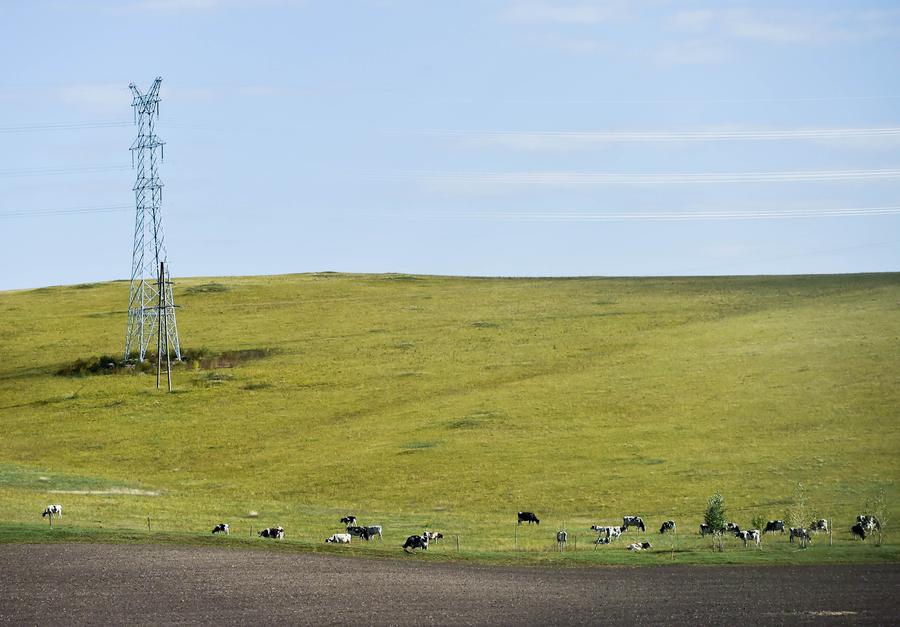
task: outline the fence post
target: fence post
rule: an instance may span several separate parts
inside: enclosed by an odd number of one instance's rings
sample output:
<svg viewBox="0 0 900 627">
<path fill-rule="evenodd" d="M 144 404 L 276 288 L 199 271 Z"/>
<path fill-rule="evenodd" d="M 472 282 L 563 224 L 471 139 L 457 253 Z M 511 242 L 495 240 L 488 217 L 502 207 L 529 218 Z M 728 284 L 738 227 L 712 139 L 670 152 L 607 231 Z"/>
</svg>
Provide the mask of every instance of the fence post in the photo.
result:
<svg viewBox="0 0 900 627">
<path fill-rule="evenodd" d="M 52 530 L 53 513 L 52 515 L 52 511 L 50 514 L 49 512 L 49 525 Z"/>
<path fill-rule="evenodd" d="M 151 522 L 150 517 L 148 514 L 147 519 L 148 533 L 151 532 Z"/>
<path fill-rule="evenodd" d="M 460 542 L 459 535 L 456 535 L 456 549 L 459 554 L 460 551 Z"/>
<path fill-rule="evenodd" d="M 573 534 L 573 536 L 574 550 L 577 551 L 577 534 Z"/>
<path fill-rule="evenodd" d="M 829 533 L 829 546 L 833 546 L 833 519 L 830 518 L 828 523 Z"/>
<path fill-rule="evenodd" d="M 515 537 L 514 550 L 518 552 L 518 529 L 519 525 L 517 524 L 515 528 Z"/>
</svg>

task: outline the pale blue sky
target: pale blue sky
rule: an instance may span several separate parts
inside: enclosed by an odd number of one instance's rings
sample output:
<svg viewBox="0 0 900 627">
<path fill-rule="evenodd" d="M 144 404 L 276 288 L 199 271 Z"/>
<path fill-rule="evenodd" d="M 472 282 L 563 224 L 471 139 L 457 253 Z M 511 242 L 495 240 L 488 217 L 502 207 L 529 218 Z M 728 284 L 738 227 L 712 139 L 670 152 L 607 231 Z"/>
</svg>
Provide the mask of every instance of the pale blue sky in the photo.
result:
<svg viewBox="0 0 900 627">
<path fill-rule="evenodd" d="M 157 75 L 164 77 L 158 134 L 166 141 L 164 224 L 173 276 L 289 273 L 324 270 L 482 275 L 629 275 L 818 273 L 900 271 L 900 1 L 689 2 L 357 1 L 140 0 L 77 2 L 0 2 L 0 265 L 0 290 L 129 277 L 134 203 L 129 149 L 134 136 L 128 82 L 146 89 Z"/>
</svg>

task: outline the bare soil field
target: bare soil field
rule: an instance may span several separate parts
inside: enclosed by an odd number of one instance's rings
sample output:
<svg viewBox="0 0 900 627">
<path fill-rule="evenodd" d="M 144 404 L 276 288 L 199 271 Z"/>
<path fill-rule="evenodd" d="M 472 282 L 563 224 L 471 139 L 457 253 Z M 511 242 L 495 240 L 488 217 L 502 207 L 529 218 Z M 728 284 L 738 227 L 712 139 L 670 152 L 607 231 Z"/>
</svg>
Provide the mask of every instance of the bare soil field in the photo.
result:
<svg viewBox="0 0 900 627">
<path fill-rule="evenodd" d="M 283 554 L 240 550 L 80 544 L 26 545 L 0 545 L 0 624 L 291 624 L 490 625 L 682 623 L 697 624 L 900 624 L 900 565 L 747 567 L 711 567 L 693 566 L 556 569 L 497 567 L 419 563 L 414 555 L 388 560 L 347 558 L 310 554 Z"/>
</svg>

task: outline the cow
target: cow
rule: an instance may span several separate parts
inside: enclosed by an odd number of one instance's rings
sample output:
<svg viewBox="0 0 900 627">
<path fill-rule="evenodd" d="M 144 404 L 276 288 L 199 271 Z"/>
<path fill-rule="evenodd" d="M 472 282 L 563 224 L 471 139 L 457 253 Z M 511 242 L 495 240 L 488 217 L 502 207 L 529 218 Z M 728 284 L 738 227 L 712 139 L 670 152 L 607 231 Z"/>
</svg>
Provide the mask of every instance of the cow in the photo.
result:
<svg viewBox="0 0 900 627">
<path fill-rule="evenodd" d="M 701 537 L 712 533 L 712 529 L 711 529 L 710 525 L 701 522 L 699 530 Z"/>
<path fill-rule="evenodd" d="M 661 534 L 668 532 L 676 533 L 676 524 L 674 520 L 669 520 L 663 522 L 659 532 Z"/>
<path fill-rule="evenodd" d="M 623 526 L 625 530 L 632 526 L 639 527 L 642 532 L 646 530 L 643 520 L 640 516 L 623 516 Z"/>
<path fill-rule="evenodd" d="M 859 515 L 857 518 L 857 523 L 861 524 L 865 528 L 867 532 L 878 530 L 881 528 L 880 522 L 875 516 L 871 515 Z"/>
<path fill-rule="evenodd" d="M 443 533 L 438 532 L 424 531 L 422 535 L 424 537 L 430 542 L 436 542 L 436 541 L 444 538 Z"/>
<path fill-rule="evenodd" d="M 627 550 L 632 551 L 638 551 L 647 550 L 651 548 L 651 544 L 648 542 L 641 543 L 633 543 L 627 546 Z"/>
<path fill-rule="evenodd" d="M 865 528 L 859 521 L 850 528 L 850 532 L 852 537 L 865 541 L 867 533 Z"/>
<path fill-rule="evenodd" d="M 605 535 L 605 537 L 613 539 L 617 538 L 625 531 L 625 527 L 611 526 L 603 526 L 593 525 L 590 529 L 596 532 L 601 536 Z"/>
<path fill-rule="evenodd" d="M 785 532 L 785 524 L 783 520 L 771 520 L 767 522 L 767 523 L 763 531 L 763 533 L 775 532 L 780 531 L 783 535 Z"/>
<path fill-rule="evenodd" d="M 556 536 L 558 547 L 561 549 L 566 547 L 567 541 L 567 532 L 563 530 L 557 532 Z"/>
<path fill-rule="evenodd" d="M 725 531 L 736 534 L 741 531 L 739 526 L 736 524 L 732 522 L 727 522 L 725 526 Z"/>
<path fill-rule="evenodd" d="M 360 537 L 365 540 L 369 540 L 370 538 L 368 527 L 356 526 L 347 526 L 346 531 L 349 535 Z"/>
<path fill-rule="evenodd" d="M 802 541 L 804 540 L 808 541 L 811 539 L 809 533 L 807 529 L 801 527 L 797 528 L 789 527 L 789 541 L 793 542 L 794 538 L 798 538 Z"/>
<path fill-rule="evenodd" d="M 283 539 L 285 534 L 283 527 L 273 527 L 264 529 L 258 533 L 259 536 L 264 538 Z"/>
<path fill-rule="evenodd" d="M 810 526 L 810 530 L 814 533 L 824 532 L 827 533 L 828 531 L 828 521 L 825 519 L 819 519 L 812 522 Z"/>
<path fill-rule="evenodd" d="M 54 516 L 62 517 L 62 506 L 59 504 L 51 504 L 53 505 L 48 505 L 42 514 L 42 517 L 50 516 Z"/>
<path fill-rule="evenodd" d="M 340 519 L 340 522 L 348 526 L 354 526 L 358 523 L 356 517 L 352 515 L 348 515 Z"/>
<path fill-rule="evenodd" d="M 374 525 L 365 527 L 367 534 L 367 540 L 377 536 L 380 540 L 384 540 L 383 539 L 382 531 L 383 529 L 381 525 Z"/>
<path fill-rule="evenodd" d="M 608 536 L 599 536 L 595 542 L 596 545 L 601 545 L 601 544 L 605 545 L 610 543 L 610 537 Z"/>
<path fill-rule="evenodd" d="M 517 526 L 523 522 L 528 522 L 529 526 L 533 522 L 539 525 L 540 521 L 533 512 L 518 512 Z"/>
<path fill-rule="evenodd" d="M 409 536 L 402 547 L 406 553 L 411 553 L 409 552 L 415 553 L 415 550 L 419 548 L 427 550 L 429 542 L 427 538 L 419 535 Z"/>
<path fill-rule="evenodd" d="M 347 533 L 336 533 L 331 536 L 325 540 L 325 543 L 351 544 L 351 535 Z"/>
<path fill-rule="evenodd" d="M 220 533 L 224 533 L 225 535 L 229 535 L 230 531 L 229 524 L 227 523 L 220 523 L 215 526 L 212 531 L 212 534 Z"/>
<path fill-rule="evenodd" d="M 746 547 L 748 541 L 755 541 L 757 548 L 760 544 L 760 534 L 759 530 L 753 529 L 750 530 L 736 531 L 735 536 L 743 541 L 743 545 Z"/>
</svg>

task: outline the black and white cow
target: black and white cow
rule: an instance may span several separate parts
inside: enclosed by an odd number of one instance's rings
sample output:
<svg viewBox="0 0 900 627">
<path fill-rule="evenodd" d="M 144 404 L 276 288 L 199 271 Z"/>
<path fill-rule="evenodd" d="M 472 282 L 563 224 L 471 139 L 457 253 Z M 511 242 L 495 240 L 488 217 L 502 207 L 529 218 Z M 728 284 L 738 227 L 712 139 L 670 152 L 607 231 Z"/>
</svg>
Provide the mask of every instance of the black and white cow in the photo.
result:
<svg viewBox="0 0 900 627">
<path fill-rule="evenodd" d="M 785 524 L 783 520 L 769 520 L 764 529 L 763 533 L 775 532 L 780 531 L 783 535 L 785 532 Z"/>
<path fill-rule="evenodd" d="M 59 504 L 51 504 L 53 505 L 48 505 L 42 514 L 42 517 L 45 517 L 49 515 L 52 516 L 62 517 L 62 506 Z"/>
<path fill-rule="evenodd" d="M 443 533 L 437 532 L 432 532 L 425 530 L 422 535 L 430 542 L 436 542 L 436 541 L 444 538 Z"/>
<path fill-rule="evenodd" d="M 811 541 L 811 538 L 809 532 L 807 529 L 801 527 L 797 528 L 789 527 L 789 541 L 793 542 L 795 537 L 801 540 Z"/>
<path fill-rule="evenodd" d="M 625 531 L 625 527 L 613 526 L 602 526 L 594 525 L 590 528 L 600 536 L 604 536 L 609 539 L 616 539 Z"/>
<path fill-rule="evenodd" d="M 812 522 L 810 526 L 810 530 L 814 533 L 824 532 L 827 533 L 828 531 L 828 521 L 825 519 L 819 519 Z"/>
<path fill-rule="evenodd" d="M 640 516 L 623 516 L 623 527 L 626 531 L 629 527 L 634 526 L 638 527 L 642 531 L 646 531 L 645 524 Z"/>
<path fill-rule="evenodd" d="M 725 526 L 725 531 L 736 534 L 741 531 L 739 526 L 736 524 L 732 522 L 727 522 Z"/>
<path fill-rule="evenodd" d="M 415 552 L 415 550 L 420 548 L 424 550 L 427 550 L 429 542 L 427 538 L 419 535 L 409 536 L 402 547 L 406 553 Z"/>
<path fill-rule="evenodd" d="M 360 537 L 363 539 L 368 541 L 370 538 L 368 527 L 358 526 L 347 526 L 346 531 L 349 535 Z"/>
<path fill-rule="evenodd" d="M 228 523 L 220 523 L 215 526 L 212 531 L 212 534 L 220 533 L 224 533 L 225 535 L 229 535 L 230 531 Z"/>
<path fill-rule="evenodd" d="M 659 533 L 662 534 L 669 532 L 676 533 L 676 524 L 674 520 L 663 521 Z"/>
<path fill-rule="evenodd" d="M 760 545 L 760 539 L 761 535 L 759 531 L 760 530 L 752 529 L 750 530 L 740 530 L 735 532 L 735 536 L 743 541 L 743 545 L 746 546 L 749 541 L 754 541 L 757 547 Z"/>
<path fill-rule="evenodd" d="M 565 548 L 567 543 L 567 532 L 563 530 L 557 532 L 556 536 L 558 548 Z"/>
<path fill-rule="evenodd" d="M 595 542 L 596 545 L 602 545 L 609 544 L 611 540 L 609 536 L 599 536 Z"/>
<path fill-rule="evenodd" d="M 383 529 L 381 525 L 374 525 L 365 527 L 367 534 L 367 540 L 373 538 L 377 536 L 380 540 L 384 540 L 383 539 L 382 531 Z"/>
<path fill-rule="evenodd" d="M 650 549 L 652 545 L 648 542 L 641 543 L 633 543 L 627 546 L 627 550 L 632 551 L 639 551 L 646 550 Z"/>
<path fill-rule="evenodd" d="M 703 523 L 701 523 L 699 529 L 701 537 L 712 533 L 712 530 L 709 524 Z"/>
<path fill-rule="evenodd" d="M 325 543 L 330 543 L 351 544 L 351 535 L 347 533 L 338 533 L 334 534 L 325 540 Z"/>
<path fill-rule="evenodd" d="M 540 521 L 534 513 L 530 512 L 518 512 L 518 516 L 517 525 L 527 521 L 529 525 L 533 522 L 539 525 Z"/>
<path fill-rule="evenodd" d="M 353 526 L 357 525 L 357 518 L 351 514 L 340 519 L 340 522 L 348 526 Z"/>
<path fill-rule="evenodd" d="M 850 532 L 853 537 L 861 540 L 865 540 L 867 533 L 865 528 L 859 521 L 850 528 Z"/>
<path fill-rule="evenodd" d="M 259 536 L 265 538 L 279 539 L 280 540 L 284 538 L 285 533 L 283 527 L 273 527 L 264 529 L 258 533 Z"/>
<path fill-rule="evenodd" d="M 875 516 L 871 515 L 859 515 L 857 518 L 857 523 L 861 524 L 865 528 L 867 532 L 878 530 L 881 528 L 880 522 Z"/>
</svg>

